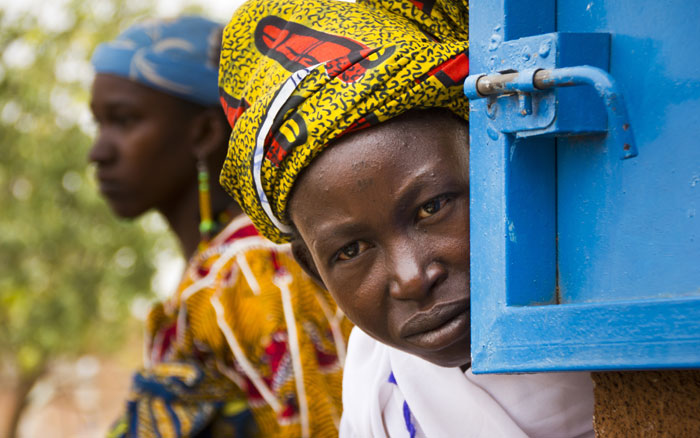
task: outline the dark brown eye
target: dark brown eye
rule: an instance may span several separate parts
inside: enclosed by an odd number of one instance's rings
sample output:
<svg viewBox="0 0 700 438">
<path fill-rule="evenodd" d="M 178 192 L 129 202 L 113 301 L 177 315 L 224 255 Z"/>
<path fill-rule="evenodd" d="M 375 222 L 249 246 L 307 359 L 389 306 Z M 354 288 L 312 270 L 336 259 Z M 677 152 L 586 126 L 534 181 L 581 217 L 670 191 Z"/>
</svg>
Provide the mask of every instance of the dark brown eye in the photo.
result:
<svg viewBox="0 0 700 438">
<path fill-rule="evenodd" d="M 418 216 L 418 219 L 423 219 L 431 216 L 435 214 L 442 209 L 448 200 L 447 196 L 442 195 L 435 198 L 424 204 L 419 208 L 417 216 Z"/>
<path fill-rule="evenodd" d="M 117 114 L 119 115 L 114 115 L 112 119 L 113 123 L 122 128 L 128 128 L 132 126 L 137 122 L 138 118 L 135 116 L 127 114 Z"/>
<path fill-rule="evenodd" d="M 369 246 L 367 243 L 358 241 L 356 241 L 342 247 L 337 254 L 337 259 L 342 261 L 349 260 L 353 258 L 358 256 L 361 252 L 365 251 Z"/>
</svg>

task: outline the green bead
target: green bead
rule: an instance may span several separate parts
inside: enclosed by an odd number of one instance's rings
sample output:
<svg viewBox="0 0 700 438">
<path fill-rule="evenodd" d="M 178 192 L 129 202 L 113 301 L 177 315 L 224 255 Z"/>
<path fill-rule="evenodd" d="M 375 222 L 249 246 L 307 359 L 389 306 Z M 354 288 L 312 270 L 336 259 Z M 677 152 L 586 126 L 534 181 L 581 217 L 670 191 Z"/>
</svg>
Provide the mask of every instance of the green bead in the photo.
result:
<svg viewBox="0 0 700 438">
<path fill-rule="evenodd" d="M 213 221 L 209 220 L 204 220 L 200 222 L 199 229 L 200 233 L 207 233 L 213 230 L 214 226 L 214 225 Z"/>
</svg>

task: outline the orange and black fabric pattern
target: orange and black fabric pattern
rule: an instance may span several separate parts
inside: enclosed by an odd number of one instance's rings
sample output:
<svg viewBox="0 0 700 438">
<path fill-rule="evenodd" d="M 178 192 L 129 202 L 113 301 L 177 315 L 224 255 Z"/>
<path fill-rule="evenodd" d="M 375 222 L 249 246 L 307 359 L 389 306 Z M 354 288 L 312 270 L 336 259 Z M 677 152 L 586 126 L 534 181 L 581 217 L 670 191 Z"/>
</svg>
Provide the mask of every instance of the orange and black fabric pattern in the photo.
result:
<svg viewBox="0 0 700 438">
<path fill-rule="evenodd" d="M 337 438 L 342 410 L 341 388 L 346 345 L 352 326 L 326 290 L 305 274 L 294 260 L 288 245 L 276 245 L 259 235 L 247 217 L 241 216 L 230 223 L 191 258 L 175 296 L 151 308 L 146 327 L 146 367 L 135 374 L 124 413 L 108 434 L 108 438 L 180 438 L 184 437 L 237 438 Z"/>
<path fill-rule="evenodd" d="M 356 3 L 327 0 L 255 0 L 247 3 L 238 10 L 224 31 L 219 79 L 221 102 L 233 130 L 220 182 L 243 208 L 263 235 L 278 243 L 289 241 L 291 232 L 286 210 L 292 187 L 299 174 L 330 142 L 347 133 L 380 123 L 412 109 L 439 107 L 447 108 L 466 119 L 468 115 L 468 102 L 462 91 L 462 84 L 468 73 L 468 8 L 466 0 L 360 0 Z"/>
</svg>

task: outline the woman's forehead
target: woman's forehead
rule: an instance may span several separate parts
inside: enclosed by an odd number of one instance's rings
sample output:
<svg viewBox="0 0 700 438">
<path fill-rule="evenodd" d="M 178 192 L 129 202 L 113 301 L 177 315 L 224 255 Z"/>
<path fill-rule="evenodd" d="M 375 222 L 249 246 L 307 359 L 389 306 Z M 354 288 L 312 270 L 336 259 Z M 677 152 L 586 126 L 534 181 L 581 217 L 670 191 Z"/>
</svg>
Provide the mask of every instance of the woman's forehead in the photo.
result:
<svg viewBox="0 0 700 438">
<path fill-rule="evenodd" d="M 328 194 L 333 204 L 344 205 L 350 210 L 348 203 L 354 201 L 352 194 L 361 192 L 371 195 L 391 196 L 401 191 L 403 187 L 415 180 L 427 183 L 439 172 L 448 172 L 466 180 L 468 163 L 468 144 L 466 122 L 440 113 L 416 112 L 341 138 L 314 160 L 296 182 L 290 205 L 290 219 L 303 221 L 316 215 L 311 206 L 320 211 L 326 209 L 316 201 Z M 298 215 L 297 208 L 303 211 Z"/>
<path fill-rule="evenodd" d="M 93 82 L 91 97 L 91 105 L 94 111 L 98 106 L 103 109 L 123 107 L 136 108 L 147 112 L 160 113 L 166 113 L 170 116 L 176 115 L 189 116 L 201 110 L 200 106 L 164 92 L 147 86 L 129 79 L 109 74 L 97 74 Z"/>
<path fill-rule="evenodd" d="M 93 82 L 92 91 L 92 101 L 103 101 L 104 103 L 117 104 L 121 103 L 125 104 L 140 105 L 144 105 L 152 101 L 156 101 L 165 94 L 152 89 L 129 79 L 109 74 L 97 74 Z"/>
<path fill-rule="evenodd" d="M 409 112 L 396 118 L 372 127 L 341 137 L 321 153 L 309 167 L 335 167 L 335 171 L 350 170 L 360 175 L 375 166 L 381 166 L 385 169 L 391 167 L 404 168 L 416 157 L 429 157 L 433 160 L 448 158 L 466 157 L 468 149 L 468 126 L 467 122 L 454 116 L 450 112 L 441 110 L 418 110 Z M 348 156 L 345 162 L 339 157 Z M 396 164 L 396 166 L 387 166 L 387 164 Z M 323 166 L 315 166 L 319 162 Z"/>
</svg>

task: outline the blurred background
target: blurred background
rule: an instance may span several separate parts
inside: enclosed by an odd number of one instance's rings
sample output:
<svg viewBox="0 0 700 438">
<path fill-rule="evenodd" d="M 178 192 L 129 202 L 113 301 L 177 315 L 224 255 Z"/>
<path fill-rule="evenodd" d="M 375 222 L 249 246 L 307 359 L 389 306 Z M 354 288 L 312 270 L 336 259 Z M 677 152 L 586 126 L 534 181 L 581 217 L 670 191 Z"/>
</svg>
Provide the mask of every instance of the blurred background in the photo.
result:
<svg viewBox="0 0 700 438">
<path fill-rule="evenodd" d="M 86 156 L 96 129 L 87 105 L 93 76 L 89 59 L 95 44 L 111 38 L 137 20 L 152 17 L 169 17 L 188 12 L 201 13 L 224 24 L 242 0 L 0 0 L 0 438 L 102 437 L 123 408 L 132 370 L 141 364 L 142 321 L 152 301 L 168 296 L 175 288 L 184 265 L 174 239 L 168 234 L 166 223 L 153 212 L 133 222 L 115 220 L 98 194 L 91 168 L 86 163 Z"/>
</svg>

